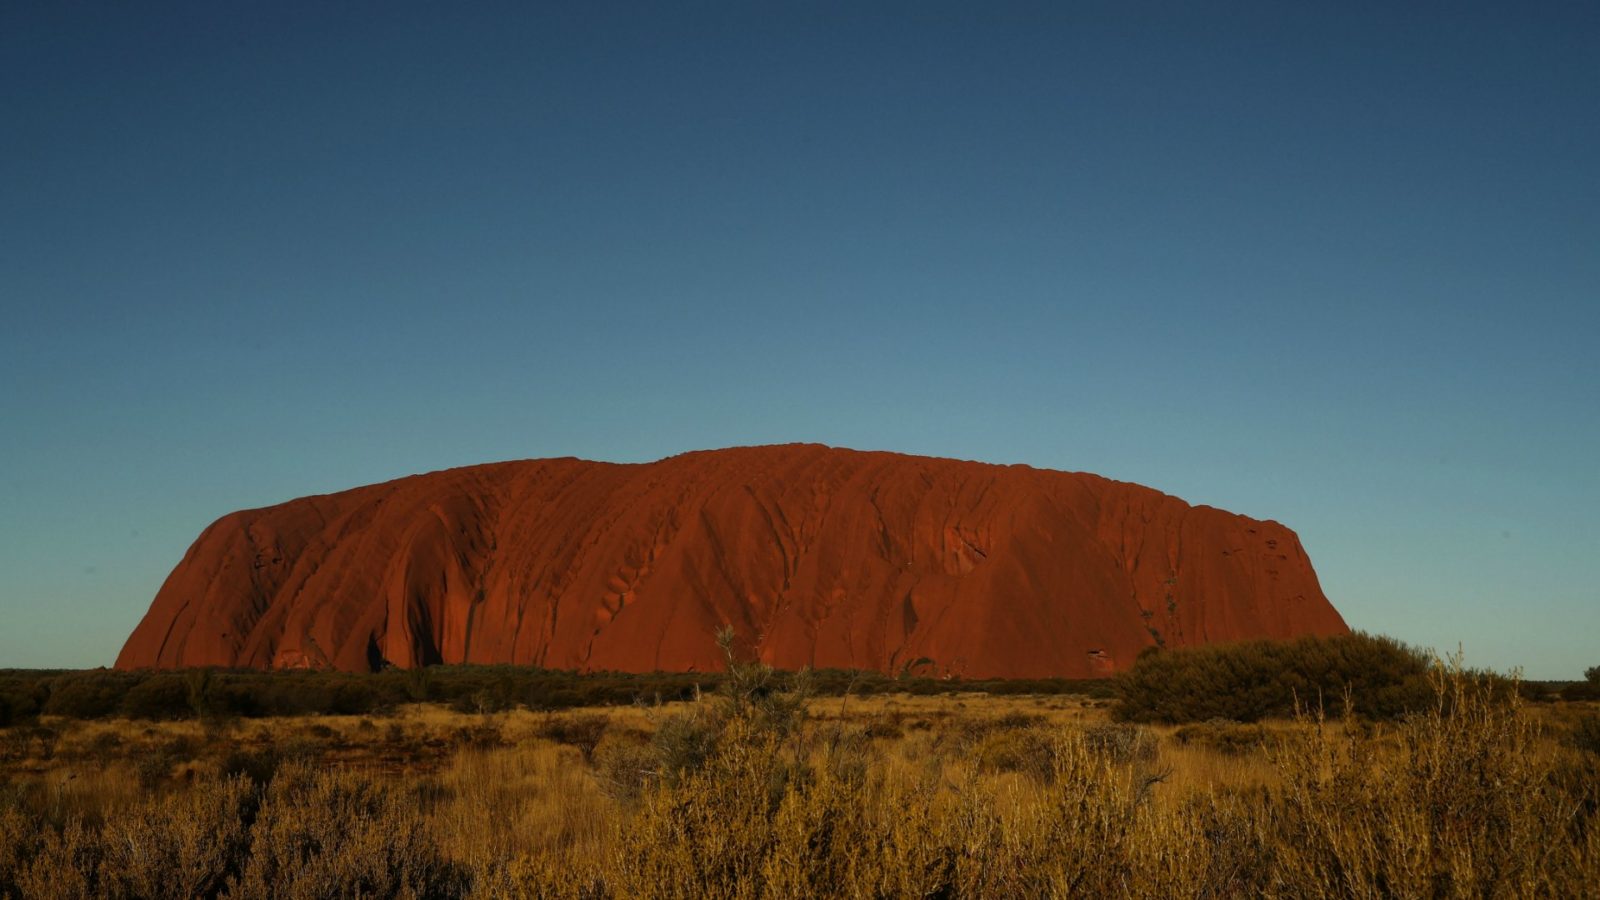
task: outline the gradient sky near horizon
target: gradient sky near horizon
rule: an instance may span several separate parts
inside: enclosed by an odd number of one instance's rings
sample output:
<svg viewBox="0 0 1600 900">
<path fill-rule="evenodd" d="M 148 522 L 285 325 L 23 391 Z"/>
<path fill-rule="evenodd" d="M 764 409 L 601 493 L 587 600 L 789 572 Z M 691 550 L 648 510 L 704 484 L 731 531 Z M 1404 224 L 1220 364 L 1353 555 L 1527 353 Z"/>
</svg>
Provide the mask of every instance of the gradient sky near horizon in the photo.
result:
<svg viewBox="0 0 1600 900">
<path fill-rule="evenodd" d="M 640 462 L 696 448 L 797 441 L 1095 472 L 1294 527 L 1332 600 L 1352 625 L 1539 678 L 1575 678 L 1600 657 L 1600 4 L 809 3 L 565 4 L 69 3 L 0 5 L 0 667 L 107 666 L 200 529 L 225 512 L 461 464 L 551 455 Z"/>
</svg>

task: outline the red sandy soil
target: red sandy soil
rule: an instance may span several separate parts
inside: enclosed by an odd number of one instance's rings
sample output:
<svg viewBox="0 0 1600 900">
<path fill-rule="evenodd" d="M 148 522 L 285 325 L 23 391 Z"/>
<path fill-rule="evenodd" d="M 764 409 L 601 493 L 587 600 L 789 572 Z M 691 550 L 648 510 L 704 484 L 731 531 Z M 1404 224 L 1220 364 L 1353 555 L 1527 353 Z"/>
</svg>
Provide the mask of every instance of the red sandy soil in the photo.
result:
<svg viewBox="0 0 1600 900">
<path fill-rule="evenodd" d="M 202 666 L 370 668 L 384 664 L 513 663 L 564 669 L 636 671 L 720 669 L 713 633 L 729 623 L 759 658 L 779 667 L 867 668 L 896 672 L 921 659 L 918 671 L 974 677 L 1091 677 L 1125 668 L 1148 646 L 1346 632 L 1292 530 L 1094 475 L 806 445 L 784 445 L 688 453 L 647 464 L 609 464 L 568 458 L 497 463 L 442 471 L 227 515 L 205 530 L 167 580 L 116 661 L 119 668 Z"/>
</svg>

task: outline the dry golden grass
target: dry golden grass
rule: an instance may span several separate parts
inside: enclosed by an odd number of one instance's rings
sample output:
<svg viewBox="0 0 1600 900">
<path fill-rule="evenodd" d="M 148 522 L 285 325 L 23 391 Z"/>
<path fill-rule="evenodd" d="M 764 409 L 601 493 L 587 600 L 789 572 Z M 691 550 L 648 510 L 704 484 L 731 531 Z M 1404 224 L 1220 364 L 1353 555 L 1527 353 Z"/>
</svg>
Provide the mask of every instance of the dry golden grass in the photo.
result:
<svg viewBox="0 0 1600 900">
<path fill-rule="evenodd" d="M 1530 707 L 1480 694 L 1468 675 L 1440 670 L 1440 707 L 1411 721 L 1383 726 L 1326 720 L 1140 728 L 1112 723 L 1105 703 L 1069 697 L 881 696 L 811 700 L 799 706 L 769 683 L 735 696 L 662 706 L 478 715 L 418 704 L 386 717 L 320 717 L 223 723 L 39 722 L 0 733 L 0 897 L 278 896 L 841 897 L 1594 897 L 1600 880 L 1600 766 L 1566 742 L 1581 714 L 1568 707 Z"/>
</svg>

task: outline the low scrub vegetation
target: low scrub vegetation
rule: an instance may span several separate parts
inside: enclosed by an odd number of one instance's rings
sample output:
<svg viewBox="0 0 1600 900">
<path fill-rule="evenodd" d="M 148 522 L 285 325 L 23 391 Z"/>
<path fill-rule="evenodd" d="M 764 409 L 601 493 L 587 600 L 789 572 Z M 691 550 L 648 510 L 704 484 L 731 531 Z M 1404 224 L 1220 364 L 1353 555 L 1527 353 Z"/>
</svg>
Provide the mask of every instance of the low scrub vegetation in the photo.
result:
<svg viewBox="0 0 1600 900">
<path fill-rule="evenodd" d="M 1349 712 L 1368 719 L 1393 719 L 1425 708 L 1434 698 L 1428 679 L 1432 661 L 1423 653 L 1391 638 L 1356 633 L 1333 637 L 1308 637 L 1290 641 L 1254 641 L 1144 653 L 1129 670 L 1116 678 L 1117 715 L 1126 721 L 1176 723 L 1218 720 L 1252 723 L 1270 717 L 1289 717 L 1300 708 L 1349 706 Z"/>
<path fill-rule="evenodd" d="M 439 666 L 422 669 L 359 673 L 316 671 L 68 671 L 0 670 L 0 727 L 44 716 L 88 720 L 118 717 L 155 721 L 210 717 L 255 718 L 318 715 L 377 715 L 408 703 L 429 702 L 444 704 L 461 713 L 483 714 L 517 709 L 554 710 L 688 700 L 703 691 L 716 691 L 725 676 L 721 673 L 584 673 L 513 666 Z M 999 695 L 1077 694 L 1108 697 L 1111 689 L 1104 681 L 900 678 L 867 672 L 828 670 L 809 674 L 810 691 L 819 696 L 898 694 L 937 695 L 977 692 Z"/>
<path fill-rule="evenodd" d="M 1559 693 L 1564 699 L 1580 701 L 1589 701 L 1600 700 L 1600 665 L 1586 669 L 1584 681 L 1565 684 Z"/>
<path fill-rule="evenodd" d="M 913 695 L 822 697 L 811 680 L 730 656 L 719 686 L 684 701 L 552 711 L 463 711 L 448 700 L 400 705 L 392 716 L 89 722 L 46 716 L 0 730 L 0 898 L 327 897 L 781 898 L 1242 897 L 1562 897 L 1591 895 L 1600 878 L 1600 760 L 1592 751 L 1593 709 L 1531 707 L 1499 681 L 1448 663 L 1423 669 L 1424 698 L 1399 719 L 1357 717 L 1354 703 L 1327 717 L 1315 705 L 1285 720 L 1210 719 L 1181 726 L 1116 721 L 1095 701 L 1063 696 Z"/>
</svg>

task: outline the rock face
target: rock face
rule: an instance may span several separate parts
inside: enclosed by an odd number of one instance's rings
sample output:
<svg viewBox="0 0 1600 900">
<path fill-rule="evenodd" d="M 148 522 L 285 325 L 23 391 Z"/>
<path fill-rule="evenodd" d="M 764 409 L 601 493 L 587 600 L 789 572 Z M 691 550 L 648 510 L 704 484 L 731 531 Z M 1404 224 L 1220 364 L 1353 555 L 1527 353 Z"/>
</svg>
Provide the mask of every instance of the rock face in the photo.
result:
<svg viewBox="0 0 1600 900">
<path fill-rule="evenodd" d="M 1147 646 L 1344 632 L 1347 626 L 1325 597 L 1299 540 L 1291 530 L 1093 475 L 792 444 L 689 453 L 648 464 L 607 464 L 568 458 L 497 463 L 437 472 L 227 515 L 205 530 L 169 577 L 116 661 L 119 668 L 199 666 L 367 668 L 445 663 L 513 663 L 565 669 L 631 671 L 720 669 L 714 631 L 730 623 L 752 651 L 774 666 L 904 669 L 977 677 L 1090 677 L 1125 668 Z"/>
</svg>

